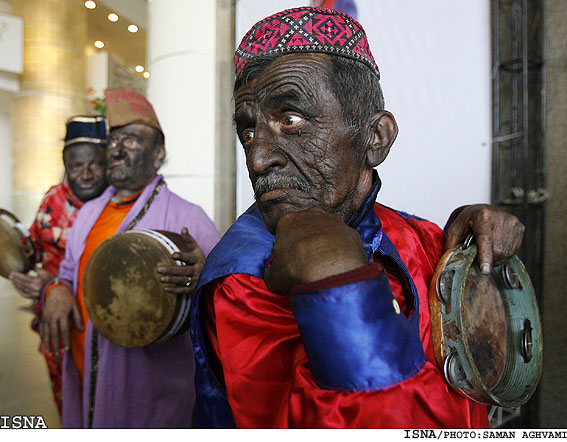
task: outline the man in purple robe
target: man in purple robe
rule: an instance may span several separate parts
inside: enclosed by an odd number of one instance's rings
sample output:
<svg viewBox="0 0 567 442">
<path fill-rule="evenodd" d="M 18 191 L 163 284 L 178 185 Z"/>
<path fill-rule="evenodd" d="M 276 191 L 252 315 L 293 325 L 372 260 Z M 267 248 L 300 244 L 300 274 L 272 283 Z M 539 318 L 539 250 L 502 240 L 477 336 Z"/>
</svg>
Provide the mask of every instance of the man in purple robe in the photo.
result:
<svg viewBox="0 0 567 442">
<path fill-rule="evenodd" d="M 201 208 L 182 199 L 169 190 L 162 176 L 157 173 L 165 158 L 164 136 L 151 104 L 144 97 L 124 89 L 105 91 L 110 132 L 107 151 L 107 176 L 111 186 L 99 197 L 87 203 L 79 212 L 69 237 L 65 259 L 61 264 L 57 281 L 46 291 L 46 302 L 41 327 L 42 340 L 47 347 L 57 352 L 61 338 L 66 349 L 63 364 L 63 405 L 62 424 L 66 428 L 191 428 L 194 400 L 194 358 L 189 331 L 179 334 L 164 342 L 133 348 L 128 348 L 113 344 L 94 329 L 86 311 L 83 293 L 83 278 L 89 258 L 102 242 L 114 234 L 133 229 L 165 230 L 180 233 L 190 251 L 175 253 L 171 256 L 187 265 L 158 267 L 162 282 L 171 285 L 163 290 L 174 295 L 191 294 L 207 254 L 219 240 L 219 231 Z"/>
</svg>

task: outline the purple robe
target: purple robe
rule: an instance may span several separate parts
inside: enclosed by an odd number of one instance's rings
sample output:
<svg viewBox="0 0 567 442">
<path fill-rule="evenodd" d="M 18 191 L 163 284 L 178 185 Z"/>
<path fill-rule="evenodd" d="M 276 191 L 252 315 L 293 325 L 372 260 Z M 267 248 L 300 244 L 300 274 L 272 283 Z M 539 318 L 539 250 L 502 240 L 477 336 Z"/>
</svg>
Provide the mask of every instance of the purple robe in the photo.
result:
<svg viewBox="0 0 567 442">
<path fill-rule="evenodd" d="M 194 357 L 190 335 L 188 331 L 163 343 L 137 348 L 128 348 L 114 345 L 99 334 L 98 341 L 98 370 L 93 428 L 190 428 L 195 399 L 194 386 Z M 170 191 L 165 184 L 135 229 L 159 229 L 180 233 L 185 226 L 207 256 L 220 238 L 217 228 L 201 208 L 182 199 Z M 64 428 L 85 428 L 88 424 L 88 412 L 91 354 L 92 325 L 89 320 L 87 327 L 85 350 L 85 368 L 83 385 L 81 387 L 78 373 L 70 353 L 66 351 L 63 362 L 63 405 L 62 424 Z M 60 266 L 58 278 L 72 284 L 72 292 L 76 295 L 79 262 L 85 246 L 87 237 L 103 210 L 117 191 L 111 185 L 101 196 L 86 203 L 79 212 L 68 239 L 65 257 Z M 160 177 L 159 175 L 145 188 L 117 231 L 122 232 L 140 211 L 153 192 Z"/>
</svg>

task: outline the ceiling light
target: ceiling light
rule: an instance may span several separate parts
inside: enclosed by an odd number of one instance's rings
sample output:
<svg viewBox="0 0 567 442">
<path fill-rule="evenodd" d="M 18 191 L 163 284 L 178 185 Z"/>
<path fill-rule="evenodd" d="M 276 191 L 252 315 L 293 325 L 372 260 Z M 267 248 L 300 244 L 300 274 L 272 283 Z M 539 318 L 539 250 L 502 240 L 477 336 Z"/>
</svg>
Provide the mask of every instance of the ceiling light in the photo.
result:
<svg viewBox="0 0 567 442">
<path fill-rule="evenodd" d="M 104 45 L 105 45 L 103 41 L 98 40 L 94 42 L 94 45 L 95 47 L 100 49 L 104 47 Z"/>
<path fill-rule="evenodd" d="M 109 21 L 113 22 L 117 22 L 119 20 L 119 16 L 118 15 L 114 13 L 110 13 L 107 17 Z"/>
<path fill-rule="evenodd" d="M 87 9 L 95 9 L 97 5 L 96 5 L 95 1 L 89 0 L 87 2 L 86 0 L 84 4 Z"/>
<path fill-rule="evenodd" d="M 144 67 L 140 65 L 139 65 L 135 67 L 136 72 L 139 72 L 140 73 L 144 71 Z"/>
<path fill-rule="evenodd" d="M 146 71 L 146 72 L 143 73 L 143 77 L 147 79 L 148 78 L 150 77 L 150 73 Z"/>
<path fill-rule="evenodd" d="M 132 24 L 128 26 L 128 31 L 132 33 L 136 33 L 139 29 L 137 25 L 133 24 Z"/>
</svg>

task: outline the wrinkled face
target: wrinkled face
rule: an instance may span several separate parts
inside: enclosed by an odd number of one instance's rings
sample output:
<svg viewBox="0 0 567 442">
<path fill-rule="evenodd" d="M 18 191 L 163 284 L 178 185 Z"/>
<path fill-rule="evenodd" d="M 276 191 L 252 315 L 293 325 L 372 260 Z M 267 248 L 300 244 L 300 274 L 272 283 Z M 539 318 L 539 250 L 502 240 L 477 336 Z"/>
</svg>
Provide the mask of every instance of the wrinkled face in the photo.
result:
<svg viewBox="0 0 567 442">
<path fill-rule="evenodd" d="M 130 124 L 116 129 L 112 129 L 108 139 L 107 154 L 107 177 L 109 182 L 119 190 L 124 189 L 135 191 L 141 190 L 155 177 L 163 159 L 163 146 L 155 146 L 156 130 L 143 124 Z"/>
<path fill-rule="evenodd" d="M 361 175 L 371 173 L 371 169 L 365 167 L 364 155 L 360 148 L 354 146 L 343 119 L 339 103 L 327 85 L 326 74 L 330 69 L 327 56 L 319 54 L 293 54 L 279 58 L 264 69 L 261 75 L 239 89 L 235 95 L 235 123 L 238 136 L 244 148 L 249 175 L 264 222 L 270 232 L 274 233 L 279 219 L 284 213 L 316 207 L 341 215 L 346 221 L 362 202 L 368 190 L 359 188 Z"/>
<path fill-rule="evenodd" d="M 83 143 L 70 146 L 65 149 L 63 157 L 68 182 L 72 192 L 82 201 L 87 201 L 100 195 L 107 186 L 105 174 L 105 149 L 103 146 Z"/>
</svg>

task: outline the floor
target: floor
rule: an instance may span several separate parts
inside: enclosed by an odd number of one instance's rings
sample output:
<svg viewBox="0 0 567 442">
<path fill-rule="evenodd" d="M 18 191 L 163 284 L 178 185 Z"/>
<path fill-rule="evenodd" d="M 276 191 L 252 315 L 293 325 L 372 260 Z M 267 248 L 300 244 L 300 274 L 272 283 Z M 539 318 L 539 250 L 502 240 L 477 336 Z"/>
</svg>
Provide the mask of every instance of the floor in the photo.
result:
<svg viewBox="0 0 567 442">
<path fill-rule="evenodd" d="M 20 309 L 28 305 L 29 301 L 20 296 L 7 279 L 0 277 L 0 416 L 42 416 L 48 428 L 60 428 L 60 418 L 52 396 L 48 372 L 44 359 L 37 349 L 39 345 L 39 336 L 31 330 L 30 325 L 32 317 L 31 313 Z"/>
</svg>

